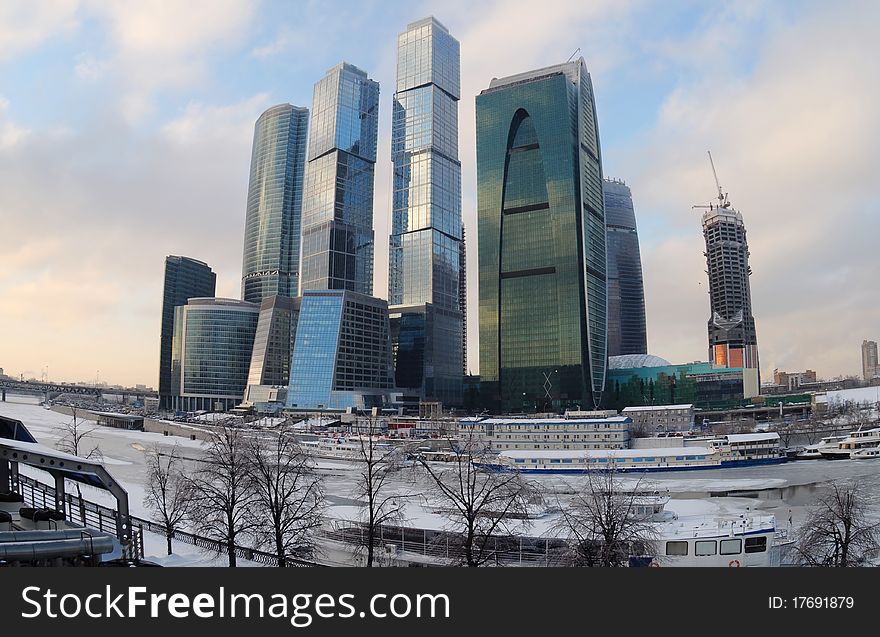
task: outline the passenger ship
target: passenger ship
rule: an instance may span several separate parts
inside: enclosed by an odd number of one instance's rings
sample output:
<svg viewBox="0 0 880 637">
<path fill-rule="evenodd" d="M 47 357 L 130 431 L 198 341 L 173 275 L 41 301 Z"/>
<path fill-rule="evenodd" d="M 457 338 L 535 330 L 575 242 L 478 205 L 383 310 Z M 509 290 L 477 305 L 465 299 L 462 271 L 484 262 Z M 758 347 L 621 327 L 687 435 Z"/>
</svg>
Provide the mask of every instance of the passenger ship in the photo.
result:
<svg viewBox="0 0 880 637">
<path fill-rule="evenodd" d="M 612 470 L 626 472 L 639 472 L 701 470 L 726 467 L 782 463 L 787 459 L 780 449 L 778 433 L 757 433 L 752 434 L 732 434 L 712 438 L 694 439 L 691 446 L 624 449 L 595 449 L 573 450 L 559 449 L 505 450 L 490 460 L 478 464 L 485 469 L 499 471 L 511 470 L 525 473 L 579 473 L 598 470 Z"/>
<path fill-rule="evenodd" d="M 837 445 L 824 448 L 820 450 L 822 457 L 828 459 L 849 459 L 852 453 L 858 450 L 876 447 L 880 444 L 880 428 L 875 428 L 864 430 L 860 429 L 849 433 L 847 437 L 839 441 Z"/>
<path fill-rule="evenodd" d="M 351 461 L 358 461 L 363 460 L 364 450 L 368 450 L 369 442 L 365 440 L 362 442 L 359 436 L 345 437 L 321 438 L 313 440 L 300 440 L 299 445 L 303 452 L 312 457 L 317 458 Z M 373 453 L 375 457 L 380 459 L 394 450 L 395 446 L 389 442 L 376 438 L 373 443 Z"/>
<path fill-rule="evenodd" d="M 743 513 L 737 514 L 693 515 L 679 517 L 673 513 L 670 520 L 658 523 L 657 554 L 653 556 L 649 566 L 673 567 L 759 567 L 780 566 L 782 548 L 789 543 L 786 530 L 777 529 L 775 516 L 768 514 Z"/>
</svg>

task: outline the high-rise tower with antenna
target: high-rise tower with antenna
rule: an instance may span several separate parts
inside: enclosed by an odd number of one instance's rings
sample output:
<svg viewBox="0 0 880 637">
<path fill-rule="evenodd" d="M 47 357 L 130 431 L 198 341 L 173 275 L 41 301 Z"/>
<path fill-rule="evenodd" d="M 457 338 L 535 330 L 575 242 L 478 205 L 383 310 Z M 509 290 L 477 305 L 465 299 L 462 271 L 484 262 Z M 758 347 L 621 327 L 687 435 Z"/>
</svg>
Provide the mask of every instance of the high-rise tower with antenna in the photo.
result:
<svg viewBox="0 0 880 637">
<path fill-rule="evenodd" d="M 708 323 L 709 358 L 716 366 L 730 368 L 759 369 L 759 364 L 755 323 L 752 310 L 749 280 L 751 269 L 748 262 L 749 254 L 745 227 L 741 213 L 732 207 L 726 194 L 720 185 L 710 152 L 709 157 L 718 192 L 717 203 L 693 207 L 706 209 L 701 219 L 706 246 L 707 273 L 709 280 L 710 310 L 711 314 Z"/>
</svg>

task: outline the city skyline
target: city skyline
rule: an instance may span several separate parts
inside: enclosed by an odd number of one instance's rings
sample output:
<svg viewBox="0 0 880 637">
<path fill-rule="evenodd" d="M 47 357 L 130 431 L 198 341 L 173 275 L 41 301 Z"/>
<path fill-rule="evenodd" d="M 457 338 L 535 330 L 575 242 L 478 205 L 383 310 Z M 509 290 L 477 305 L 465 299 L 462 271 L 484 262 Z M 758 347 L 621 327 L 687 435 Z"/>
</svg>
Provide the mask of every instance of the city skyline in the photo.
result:
<svg viewBox="0 0 880 637">
<path fill-rule="evenodd" d="M 743 7 L 716 5 L 686 20 L 680 7 L 658 23 L 658 37 L 646 29 L 663 10 L 639 3 L 552 4 L 533 26 L 505 18 L 504 4 L 474 10 L 463 3 L 424 4 L 409 10 L 342 5 L 344 15 L 366 12 L 366 28 L 354 30 L 331 25 L 320 9 L 310 6 L 298 31 L 282 5 L 219 4 L 210 21 L 195 5 L 174 16 L 181 30 L 165 29 L 172 16 L 138 5 L 84 7 L 73 1 L 49 12 L 0 7 L 0 68 L 7 78 L 0 92 L 0 221 L 15 234 L 12 250 L 0 257 L 1 324 L 0 363 L 9 373 L 37 376 L 47 364 L 55 381 L 100 376 L 126 385 L 155 384 L 163 258 L 169 254 L 193 255 L 216 269 L 218 296 L 235 297 L 240 284 L 242 215 L 247 189 L 247 167 L 256 116 L 274 103 L 308 104 L 312 84 L 339 58 L 357 64 L 383 85 L 393 86 L 396 35 L 408 22 L 433 14 L 462 41 L 461 153 L 464 224 L 476 246 L 473 98 L 491 79 L 559 62 L 580 46 L 594 77 L 605 173 L 625 180 L 637 194 L 651 353 L 678 363 L 705 359 L 706 298 L 699 217 L 689 205 L 712 200 L 713 182 L 703 153 L 712 148 L 722 181 L 748 216 L 753 301 L 759 321 L 762 370 L 816 368 L 822 377 L 860 373 L 857 343 L 875 334 L 880 316 L 872 297 L 872 248 L 878 221 L 868 187 L 880 129 L 862 105 L 873 103 L 874 88 L 863 82 L 878 66 L 858 35 L 867 26 L 863 7 L 753 3 Z M 381 96 L 374 224 L 376 238 L 375 295 L 387 299 L 385 258 L 390 224 L 390 93 Z M 469 251 L 471 317 L 476 317 L 476 248 Z M 468 358 L 473 372 L 478 367 L 476 319 L 471 321 Z M 507 29 L 530 29 L 530 42 L 502 39 L 499 19 Z M 813 87 L 821 82 L 835 99 L 821 106 L 810 103 Z M 615 43 L 623 34 L 640 41 L 628 52 Z M 641 106 L 634 107 L 628 89 L 640 84 Z M 304 56 L 299 53 L 322 34 L 325 41 Z M 836 45 L 831 33 L 846 33 L 849 46 Z"/>
</svg>

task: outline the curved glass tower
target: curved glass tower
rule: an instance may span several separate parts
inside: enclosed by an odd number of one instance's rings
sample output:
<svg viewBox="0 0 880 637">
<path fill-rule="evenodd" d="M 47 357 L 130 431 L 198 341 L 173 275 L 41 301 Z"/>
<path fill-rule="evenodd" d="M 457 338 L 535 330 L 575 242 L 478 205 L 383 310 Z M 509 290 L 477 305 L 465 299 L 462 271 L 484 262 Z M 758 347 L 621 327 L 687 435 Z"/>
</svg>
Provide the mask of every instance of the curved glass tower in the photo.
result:
<svg viewBox="0 0 880 637">
<path fill-rule="evenodd" d="M 643 280 L 636 221 L 630 188 L 621 180 L 605 179 L 604 184 L 604 196 L 607 234 L 608 288 L 608 355 L 647 354 L 646 317 Z"/>
<path fill-rule="evenodd" d="M 260 311 L 259 306 L 240 300 L 217 298 L 195 298 L 175 309 L 174 334 L 172 353 L 172 406 L 175 410 L 188 411 L 198 410 L 225 411 L 241 402 L 246 388 L 256 329 Z"/>
<path fill-rule="evenodd" d="M 591 80 L 583 60 L 495 80 L 477 98 L 477 164 L 479 229 L 480 353 L 481 394 L 487 395 L 487 407 L 504 411 L 538 411 L 574 408 L 591 409 L 599 404 L 604 389 L 607 351 L 606 237 L 599 138 Z"/>
<path fill-rule="evenodd" d="M 294 297 L 298 292 L 300 249 L 300 229 L 304 168 L 309 109 L 283 104 L 268 109 L 260 116 L 255 125 L 248 194 L 242 275 L 242 297 L 245 301 L 259 303 L 265 298 L 275 295 Z"/>
</svg>

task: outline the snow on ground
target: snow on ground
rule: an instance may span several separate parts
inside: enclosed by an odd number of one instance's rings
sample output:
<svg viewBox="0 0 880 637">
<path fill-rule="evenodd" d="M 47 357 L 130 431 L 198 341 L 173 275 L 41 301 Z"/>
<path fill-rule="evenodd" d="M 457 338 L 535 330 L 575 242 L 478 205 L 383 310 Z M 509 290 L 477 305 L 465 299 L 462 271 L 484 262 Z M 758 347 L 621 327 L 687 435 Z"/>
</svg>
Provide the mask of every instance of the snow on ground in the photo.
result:
<svg viewBox="0 0 880 637">
<path fill-rule="evenodd" d="M 624 483 L 642 490 L 655 489 L 668 492 L 672 499 L 666 507 L 680 515 L 723 513 L 738 514 L 750 510 L 775 514 L 782 528 L 791 516 L 796 526 L 806 515 L 817 494 L 816 484 L 835 479 L 856 479 L 867 488 L 875 514 L 880 515 L 880 462 L 849 460 L 826 461 L 815 460 L 772 465 L 679 472 L 664 472 L 622 476 Z M 145 450 L 155 445 L 167 452 L 177 445 L 182 456 L 193 459 L 198 457 L 204 443 L 185 438 L 102 427 L 87 421 L 92 430 L 85 444 L 100 446 L 110 472 L 129 492 L 131 513 L 140 517 L 150 517 L 144 505 Z M 321 459 L 316 462 L 328 496 L 328 516 L 337 519 L 359 519 L 360 512 L 355 495 L 359 473 L 358 463 Z M 10 396 L 15 402 L 0 402 L 0 414 L 21 420 L 40 442 L 54 447 L 70 417 L 43 408 L 31 400 Z M 180 554 L 166 558 L 164 537 L 148 533 L 145 537 L 148 559 L 163 563 L 202 565 L 225 564 L 225 558 L 204 554 L 199 549 L 175 542 L 174 550 Z M 548 502 L 564 504 L 574 494 L 585 489 L 585 476 L 556 475 L 526 475 L 545 495 Z M 405 502 L 405 524 L 418 528 L 449 529 L 449 520 L 429 506 L 423 497 L 413 497 Z M 397 493 L 404 494 L 429 489 L 424 477 L 416 470 L 403 470 L 391 483 Z M 115 504 L 107 492 L 83 485 L 81 489 L 85 498 L 110 506 Z M 535 536 L 547 532 L 552 524 L 551 515 L 536 520 L 525 533 Z M 756 492 L 756 498 L 708 497 L 710 492 Z M 37 471 L 23 468 L 23 474 Z M 49 475 L 43 474 L 40 479 L 47 481 Z M 866 388 L 876 392 L 879 388 Z"/>
</svg>

